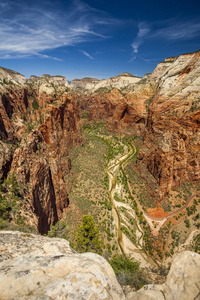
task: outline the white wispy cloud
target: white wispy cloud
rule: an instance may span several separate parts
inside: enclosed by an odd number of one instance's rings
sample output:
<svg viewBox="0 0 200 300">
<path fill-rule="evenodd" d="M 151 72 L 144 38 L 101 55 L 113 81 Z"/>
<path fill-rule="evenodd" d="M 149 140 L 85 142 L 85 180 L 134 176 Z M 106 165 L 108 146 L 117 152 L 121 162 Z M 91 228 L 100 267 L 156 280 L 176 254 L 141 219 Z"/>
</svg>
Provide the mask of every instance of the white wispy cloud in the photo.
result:
<svg viewBox="0 0 200 300">
<path fill-rule="evenodd" d="M 62 11 L 58 6 L 53 6 L 52 2 L 45 2 L 41 4 L 20 1 L 4 0 L 6 1 L 0 0 L 0 58 L 12 57 L 15 58 L 28 55 L 39 56 L 46 58 L 59 59 L 54 57 L 48 56 L 43 54 L 44 51 L 54 49 L 65 46 L 76 45 L 80 44 L 82 42 L 108 38 L 104 33 L 105 25 L 109 22 L 104 13 L 93 8 L 83 2 L 76 0 L 66 9 Z"/>
<path fill-rule="evenodd" d="M 133 42 L 132 45 L 131 45 L 134 51 L 134 53 L 137 53 L 138 51 L 139 46 L 143 43 L 144 38 L 149 34 L 150 30 L 150 26 L 145 22 L 140 22 L 138 25 L 138 32 L 137 36 Z"/>
<path fill-rule="evenodd" d="M 151 39 L 152 41 L 156 39 L 162 40 L 166 40 L 170 42 L 184 40 L 188 40 L 192 38 L 200 37 L 200 21 L 198 20 L 182 21 L 181 22 L 168 20 L 168 21 L 157 22 L 153 23 L 150 24 L 146 22 L 142 22 L 138 23 L 138 32 L 136 37 L 131 45 L 134 53 L 138 53 L 139 47 L 146 42 L 146 41 Z"/>
<path fill-rule="evenodd" d="M 156 61 L 161 61 L 165 59 L 164 57 L 160 58 L 145 58 L 137 55 L 137 56 L 132 57 L 128 62 L 131 63 L 135 61 L 136 60 L 142 60 L 150 64 L 154 63 Z"/>
<path fill-rule="evenodd" d="M 94 60 L 94 57 L 93 57 L 87 52 L 83 50 L 80 50 L 83 54 L 93 60 Z"/>
<path fill-rule="evenodd" d="M 136 60 L 136 56 L 132 57 L 128 62 L 130 63 L 135 61 Z"/>
<path fill-rule="evenodd" d="M 151 37 L 154 38 L 158 37 L 163 38 L 169 40 L 183 40 L 183 39 L 187 40 L 195 37 L 200 36 L 200 21 L 198 20 L 191 20 L 193 21 L 182 22 L 173 24 L 163 28 L 153 31 Z"/>
</svg>

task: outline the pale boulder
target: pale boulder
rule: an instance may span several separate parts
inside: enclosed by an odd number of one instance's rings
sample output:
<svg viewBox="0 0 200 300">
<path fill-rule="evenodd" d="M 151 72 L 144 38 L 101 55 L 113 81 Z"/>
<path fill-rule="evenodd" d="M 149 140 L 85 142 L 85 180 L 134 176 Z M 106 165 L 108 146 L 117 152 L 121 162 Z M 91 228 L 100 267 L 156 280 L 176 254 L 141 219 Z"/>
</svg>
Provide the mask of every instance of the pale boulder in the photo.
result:
<svg viewBox="0 0 200 300">
<path fill-rule="evenodd" d="M 186 251 L 177 255 L 173 262 L 165 283 L 161 285 L 147 285 L 135 293 L 129 296 L 127 294 L 127 299 L 132 300 L 185 300 L 194 300 L 200 299 L 200 255 L 196 253 L 190 251 Z"/>
<path fill-rule="evenodd" d="M 1 255 L 0 272 L 0 283 L 1 299 L 42 299 L 95 300 L 105 300 L 109 299 L 116 300 L 123 300 L 125 297 L 121 288 L 117 281 L 113 270 L 107 261 L 102 257 L 93 253 L 79 254 L 69 247 L 69 242 L 65 240 L 57 238 L 51 238 L 29 234 L 2 231 L 0 234 L 0 251 Z"/>
</svg>

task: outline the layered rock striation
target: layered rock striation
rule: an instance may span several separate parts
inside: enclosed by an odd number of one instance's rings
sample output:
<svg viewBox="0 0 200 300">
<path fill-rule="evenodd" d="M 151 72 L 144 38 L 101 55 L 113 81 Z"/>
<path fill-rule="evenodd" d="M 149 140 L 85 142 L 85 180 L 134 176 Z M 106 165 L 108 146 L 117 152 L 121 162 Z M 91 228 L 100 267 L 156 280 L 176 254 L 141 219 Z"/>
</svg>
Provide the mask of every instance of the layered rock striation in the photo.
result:
<svg viewBox="0 0 200 300">
<path fill-rule="evenodd" d="M 156 179 L 159 184 L 161 193 L 161 198 L 165 196 L 171 189 L 176 187 L 185 182 L 195 182 L 200 180 L 200 173 L 199 164 L 200 160 L 199 151 L 199 139 L 200 129 L 199 125 L 200 119 L 200 100 L 199 96 L 200 86 L 200 51 L 192 54 L 181 55 L 171 61 L 167 60 L 166 63 L 159 64 L 150 77 L 157 79 L 158 84 L 154 95 L 148 108 L 148 115 L 147 126 L 145 130 L 144 143 L 142 151 L 143 155 L 142 162 L 147 165 L 148 170 Z"/>
<path fill-rule="evenodd" d="M 100 80 L 99 79 L 86 77 L 82 79 L 76 79 L 72 80 L 71 85 L 72 89 L 84 92 L 91 94 L 95 92 L 108 91 L 112 90 L 113 89 L 121 89 L 126 87 L 131 84 L 135 84 L 142 79 L 139 77 L 134 76 L 129 73 L 123 73 L 117 76 L 113 77 L 112 77 L 107 80 L 106 79 Z"/>
</svg>

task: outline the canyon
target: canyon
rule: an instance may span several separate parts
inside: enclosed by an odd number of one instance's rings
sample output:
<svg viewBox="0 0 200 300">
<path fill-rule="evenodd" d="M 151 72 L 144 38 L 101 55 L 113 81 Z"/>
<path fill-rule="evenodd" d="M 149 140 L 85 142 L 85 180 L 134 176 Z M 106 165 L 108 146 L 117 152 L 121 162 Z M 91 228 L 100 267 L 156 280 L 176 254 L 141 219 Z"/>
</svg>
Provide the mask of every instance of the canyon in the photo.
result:
<svg viewBox="0 0 200 300">
<path fill-rule="evenodd" d="M 200 203 L 200 51 L 169 58 L 159 64 L 153 72 L 141 78 L 125 73 L 107 80 L 100 80 L 93 78 L 75 79 L 69 84 L 65 77 L 45 74 L 41 77 L 32 76 L 27 80 L 22 74 L 0 67 L 0 178 L 1 182 L 0 219 L 0 228 L 47 234 L 63 220 L 69 228 L 68 240 L 73 244 L 76 227 L 81 223 L 81 216 L 88 214 L 93 215 L 96 222 L 100 227 L 100 232 L 105 245 L 103 252 L 105 257 L 123 253 L 139 261 L 142 268 L 160 267 L 164 264 L 167 269 L 171 264 L 176 254 L 186 250 L 199 252 Z"/>
</svg>

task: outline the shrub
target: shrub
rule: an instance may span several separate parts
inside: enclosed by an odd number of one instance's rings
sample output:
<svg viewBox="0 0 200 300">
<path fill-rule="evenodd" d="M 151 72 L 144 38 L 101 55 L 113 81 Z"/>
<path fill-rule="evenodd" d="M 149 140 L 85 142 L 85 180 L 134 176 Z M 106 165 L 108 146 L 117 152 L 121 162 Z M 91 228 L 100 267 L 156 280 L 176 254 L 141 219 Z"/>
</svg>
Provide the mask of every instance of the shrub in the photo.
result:
<svg viewBox="0 0 200 300">
<path fill-rule="evenodd" d="M 125 285 L 129 285 L 134 287 L 137 289 L 141 288 L 143 285 L 148 283 L 143 273 L 139 268 L 139 264 L 138 262 L 134 262 L 132 258 L 117 254 L 113 256 L 113 257 L 109 262 L 114 270 L 119 283 L 124 286 Z"/>
<path fill-rule="evenodd" d="M 189 219 L 185 219 L 184 221 L 187 228 L 189 228 L 191 225 Z"/>
<path fill-rule="evenodd" d="M 32 105 L 33 109 L 37 110 L 39 107 L 38 103 L 36 98 L 34 98 L 33 103 Z"/>
<path fill-rule="evenodd" d="M 59 221 L 54 225 L 51 226 L 50 230 L 49 230 L 47 235 L 50 237 L 57 237 L 67 239 L 67 238 L 69 231 L 69 227 L 64 220 L 60 220 L 62 221 Z"/>
<path fill-rule="evenodd" d="M 35 127 L 31 124 L 28 124 L 27 126 L 27 130 L 29 134 L 33 129 Z"/>
<path fill-rule="evenodd" d="M 11 211 L 11 208 L 8 202 L 9 201 L 5 201 L 7 200 L 0 194 L 0 219 L 1 217 L 4 221 L 5 220 L 9 219 L 9 211 Z"/>
</svg>

